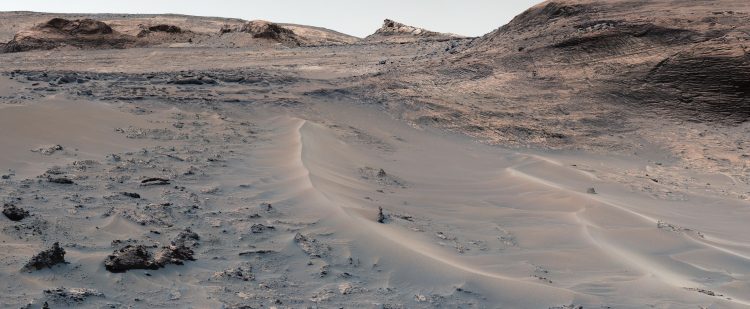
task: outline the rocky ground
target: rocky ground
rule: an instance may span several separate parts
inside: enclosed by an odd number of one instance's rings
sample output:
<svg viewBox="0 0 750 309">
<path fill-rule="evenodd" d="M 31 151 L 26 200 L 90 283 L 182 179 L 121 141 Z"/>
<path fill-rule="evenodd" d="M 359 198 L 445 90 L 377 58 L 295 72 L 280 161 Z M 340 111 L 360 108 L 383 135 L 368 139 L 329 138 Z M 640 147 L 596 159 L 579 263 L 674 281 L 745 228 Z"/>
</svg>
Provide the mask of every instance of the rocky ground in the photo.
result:
<svg viewBox="0 0 750 309">
<path fill-rule="evenodd" d="M 741 1 L 674 3 L 668 1 L 630 2 L 559 1 L 542 3 L 482 38 L 461 38 L 388 21 L 371 36 L 362 40 L 321 28 L 266 22 L 164 15 L 56 15 L 37 13 L 4 13 L 0 26 L 5 54 L 0 54 L 0 130 L 12 133 L 0 135 L 0 195 L 3 205 L 0 237 L 1 303 L 10 308 L 106 307 L 281 308 L 322 307 L 423 308 L 602 308 L 685 307 L 746 308 L 750 302 L 747 226 L 750 175 L 746 33 L 748 6 Z"/>
</svg>

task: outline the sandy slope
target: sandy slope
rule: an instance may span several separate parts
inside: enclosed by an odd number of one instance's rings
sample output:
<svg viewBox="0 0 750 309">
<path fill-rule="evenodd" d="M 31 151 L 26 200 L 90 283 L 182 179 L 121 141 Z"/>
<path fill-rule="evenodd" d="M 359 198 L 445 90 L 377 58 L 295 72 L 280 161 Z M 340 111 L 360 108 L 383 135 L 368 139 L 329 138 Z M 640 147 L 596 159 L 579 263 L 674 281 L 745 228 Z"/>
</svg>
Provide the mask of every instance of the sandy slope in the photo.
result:
<svg viewBox="0 0 750 309">
<path fill-rule="evenodd" d="M 142 306 L 204 308 L 247 304 L 283 307 L 344 306 L 543 308 L 573 304 L 589 307 L 608 306 L 619 308 L 710 306 L 714 308 L 743 308 L 749 306 L 750 243 L 746 240 L 747 203 L 690 193 L 681 201 L 660 200 L 606 179 L 608 169 L 584 169 L 580 166 L 603 166 L 600 158 L 592 155 L 521 152 L 482 145 L 458 136 L 411 127 L 368 108 L 345 102 L 312 100 L 304 109 L 281 110 L 273 107 L 226 105 L 208 111 L 192 104 L 179 107 L 156 102 L 118 105 L 50 97 L 37 103 L 2 107 L 3 129 L 15 132 L 4 144 L 2 168 L 19 171 L 3 183 L 0 194 L 34 214 L 18 224 L 2 218 L 0 270 L 5 275 L 3 303 L 18 306 L 48 302 L 58 307 Z M 201 236 L 194 260 L 157 270 L 132 270 L 118 275 L 104 270 L 103 261 L 122 242 L 162 245 L 187 226 Z M 30 256 L 55 241 L 63 242 L 69 264 L 30 273 L 19 271 Z M 58 287 L 95 289 L 104 295 L 84 297 L 81 301 L 53 297 L 41 290 Z M 44 177 L 33 179 L 51 164 L 77 183 L 71 187 L 44 182 Z M 66 150 L 43 156 L 28 151 L 40 144 L 61 143 Z M 163 187 L 138 186 L 140 179 L 153 176 L 169 177 L 174 184 Z M 608 168 L 644 165 L 639 160 L 607 160 Z M 222 274 L 243 266 L 250 282 Z M 142 198 L 134 200 L 118 196 L 118 191 L 137 192 Z M 378 223 L 378 207 L 384 208 L 384 223 Z M 256 224 L 266 225 L 266 229 L 251 233 Z M 18 129 L 30 121 L 35 124 L 28 130 Z M 122 159 L 113 162 L 109 153 L 118 154 Z M 593 186 L 598 194 L 586 193 Z M 168 200 L 171 206 L 157 206 Z"/>
</svg>

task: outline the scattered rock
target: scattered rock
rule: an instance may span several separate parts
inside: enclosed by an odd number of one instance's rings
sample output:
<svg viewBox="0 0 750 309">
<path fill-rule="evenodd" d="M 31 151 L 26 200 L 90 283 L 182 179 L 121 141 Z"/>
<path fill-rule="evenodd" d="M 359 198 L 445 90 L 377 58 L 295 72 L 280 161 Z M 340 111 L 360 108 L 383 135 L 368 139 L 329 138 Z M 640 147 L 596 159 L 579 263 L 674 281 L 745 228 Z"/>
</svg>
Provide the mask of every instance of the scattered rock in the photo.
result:
<svg viewBox="0 0 750 309">
<path fill-rule="evenodd" d="M 66 251 L 62 248 L 61 248 L 58 242 L 55 242 L 52 247 L 39 253 L 31 258 L 31 260 L 24 265 L 23 269 L 29 271 L 35 270 L 39 270 L 45 268 L 50 268 L 55 265 L 63 263 L 67 263 L 64 258 Z"/>
<path fill-rule="evenodd" d="M 723 295 L 706 289 L 700 288 L 686 288 L 687 290 L 694 291 L 705 294 L 709 296 L 715 296 L 713 297 L 719 296 L 717 297 L 725 296 Z"/>
<path fill-rule="evenodd" d="M 9 219 L 13 221 L 19 221 L 29 216 L 29 212 L 26 210 L 16 206 L 15 204 L 11 204 L 8 203 L 4 204 L 2 213 Z"/>
</svg>

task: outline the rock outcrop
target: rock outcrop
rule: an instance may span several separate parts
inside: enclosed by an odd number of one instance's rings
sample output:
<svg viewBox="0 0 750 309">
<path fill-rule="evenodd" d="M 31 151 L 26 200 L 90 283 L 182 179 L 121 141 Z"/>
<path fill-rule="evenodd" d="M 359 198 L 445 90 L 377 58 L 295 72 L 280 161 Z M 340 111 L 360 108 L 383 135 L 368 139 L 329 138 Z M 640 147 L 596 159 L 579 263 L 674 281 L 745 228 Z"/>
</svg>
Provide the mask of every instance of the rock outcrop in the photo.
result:
<svg viewBox="0 0 750 309">
<path fill-rule="evenodd" d="M 750 6 L 747 2 L 733 0 L 723 1 L 719 7 L 694 3 L 686 4 L 678 11 L 673 11 L 668 1 L 631 2 L 627 1 L 568 1 L 548 1 L 531 8 L 513 19 L 510 23 L 465 46 L 449 64 L 443 64 L 444 73 L 468 72 L 482 78 L 498 72 L 521 75 L 525 78 L 543 78 L 575 83 L 589 84 L 594 87 L 576 87 L 587 96 L 603 97 L 641 113 L 648 111 L 679 119 L 697 121 L 743 122 L 750 119 L 750 86 L 748 80 L 750 29 L 750 16 L 745 12 Z M 483 73 L 477 68 L 487 68 L 491 73 Z"/>
<path fill-rule="evenodd" d="M 54 18 L 44 23 L 39 24 L 28 30 L 17 33 L 12 40 L 3 46 L 3 52 L 19 52 L 35 50 L 49 50 L 58 48 L 67 47 L 86 49 L 102 49 L 125 48 L 139 45 L 138 41 L 133 37 L 116 32 L 107 24 L 103 22 L 91 19 L 80 19 L 70 20 L 62 18 Z"/>
<path fill-rule="evenodd" d="M 431 31 L 421 28 L 411 26 L 388 19 L 385 19 L 382 26 L 371 35 L 365 38 L 365 42 L 374 43 L 404 43 L 422 41 L 442 41 L 461 38 L 464 38 L 455 34 L 442 33 Z"/>
<path fill-rule="evenodd" d="M 300 46 L 301 42 L 300 38 L 293 31 L 275 23 L 261 20 L 252 20 L 240 26 L 230 27 L 229 26 L 222 28 L 220 32 L 223 34 L 232 33 L 246 33 L 257 39 L 263 39 L 288 46 Z"/>
</svg>

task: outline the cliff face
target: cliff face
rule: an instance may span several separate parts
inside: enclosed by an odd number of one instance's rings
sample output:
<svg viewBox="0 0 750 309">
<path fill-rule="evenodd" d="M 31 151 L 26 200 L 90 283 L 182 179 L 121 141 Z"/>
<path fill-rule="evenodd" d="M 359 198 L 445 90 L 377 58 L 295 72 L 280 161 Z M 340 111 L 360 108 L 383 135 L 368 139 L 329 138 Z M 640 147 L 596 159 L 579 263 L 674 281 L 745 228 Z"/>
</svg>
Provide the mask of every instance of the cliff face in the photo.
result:
<svg viewBox="0 0 750 309">
<path fill-rule="evenodd" d="M 702 1 L 678 2 L 667 0 L 652 1 L 555 1 L 542 3 L 519 15 L 506 25 L 465 46 L 445 69 L 462 69 L 482 68 L 486 71 L 520 74 L 519 78 L 532 77 L 545 77 L 569 83 L 582 82 L 596 86 L 578 89 L 582 92 L 614 95 L 609 98 L 634 107 L 643 107 L 666 113 L 670 116 L 699 121 L 718 121 L 741 122 L 750 119 L 750 101 L 747 69 L 750 65 L 747 46 L 750 40 L 750 4 L 745 1 L 725 1 L 719 2 Z"/>
</svg>

